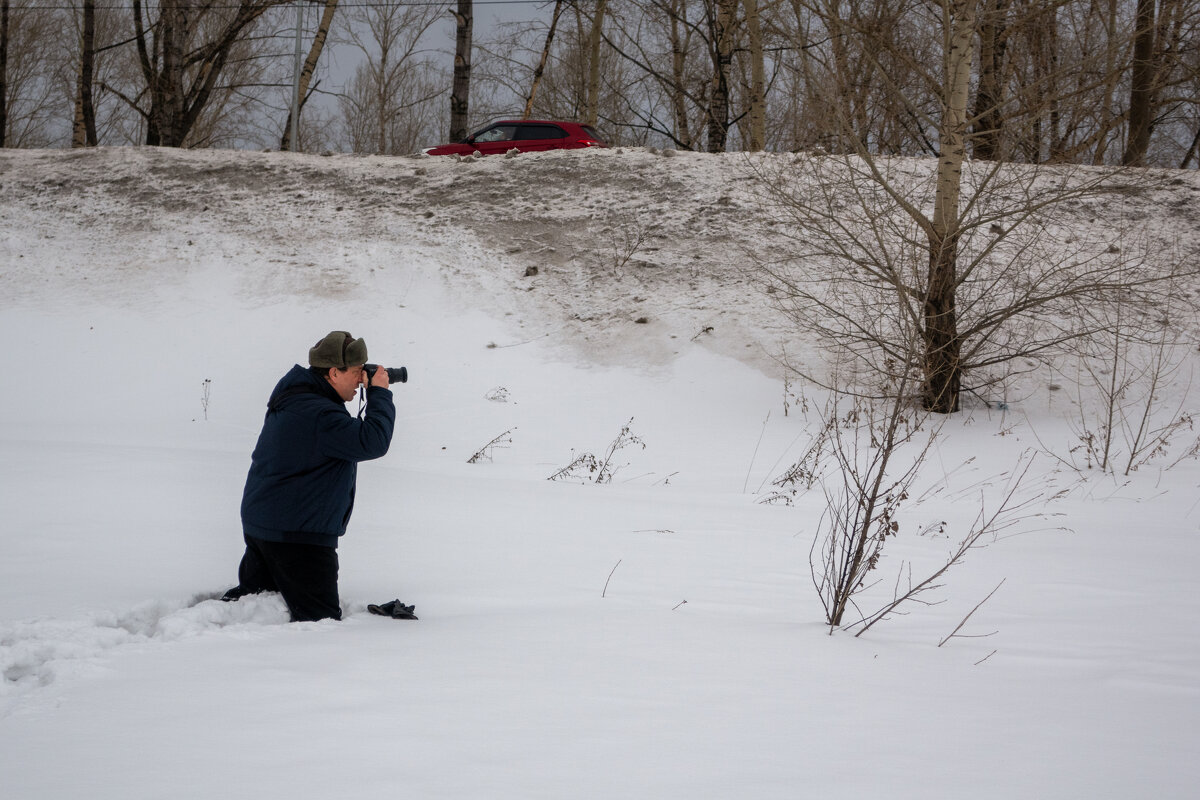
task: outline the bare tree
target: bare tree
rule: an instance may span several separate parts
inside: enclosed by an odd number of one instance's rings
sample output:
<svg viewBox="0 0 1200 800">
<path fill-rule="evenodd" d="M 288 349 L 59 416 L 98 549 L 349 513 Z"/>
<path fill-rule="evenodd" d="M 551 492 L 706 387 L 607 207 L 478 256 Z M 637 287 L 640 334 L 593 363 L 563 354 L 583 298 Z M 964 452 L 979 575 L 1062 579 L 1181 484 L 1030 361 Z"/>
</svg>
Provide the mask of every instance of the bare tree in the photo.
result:
<svg viewBox="0 0 1200 800">
<path fill-rule="evenodd" d="M 562 0 L 555 0 L 552 16 L 538 63 L 534 70 L 529 91 L 525 104 L 522 119 L 529 119 L 532 113 L 534 101 L 538 88 L 545 70 L 562 10 Z"/>
<path fill-rule="evenodd" d="M 441 15 L 435 6 L 414 6 L 394 0 L 378 3 L 350 8 L 338 39 L 358 49 L 364 57 L 346 91 L 339 100 L 350 145 L 355 152 L 397 154 L 414 152 L 422 139 L 434 136 L 432 102 L 443 93 L 435 65 L 422 48 L 424 36 Z"/>
<path fill-rule="evenodd" d="M 746 149 L 753 152 L 763 150 L 766 143 L 766 83 L 764 47 L 758 0 L 742 0 L 745 12 L 748 52 L 751 69 L 749 96 L 747 100 L 749 125 L 749 133 L 746 144 Z"/>
<path fill-rule="evenodd" d="M 712 17 L 694 11 L 690 0 L 641 0 L 610 9 L 611 24 L 603 33 L 604 41 L 617 56 L 640 75 L 617 90 L 632 120 L 630 125 L 658 135 L 682 149 L 695 150 L 710 117 L 709 95 L 714 81 L 714 57 L 709 47 Z"/>
<path fill-rule="evenodd" d="M 0 111 L 5 119 L 0 131 L 0 142 L 7 147 L 44 147 L 52 145 L 60 137 L 59 124 L 65 111 L 61 105 L 54 76 L 56 62 L 59 57 L 60 32 L 67 21 L 62 11 L 19 1 L 6 3 L 7 23 L 4 45 L 2 88 L 0 92 Z"/>
<path fill-rule="evenodd" d="M 1194 65 L 1190 71 L 1184 60 L 1190 52 L 1194 57 L 1196 37 L 1200 35 L 1200 10 L 1192 0 L 1137 0 L 1130 70 L 1128 124 L 1129 129 L 1122 161 L 1129 165 L 1142 165 L 1148 162 L 1153 131 L 1172 116 L 1172 108 L 1187 104 L 1195 108 L 1200 100 L 1195 95 Z M 1169 91 L 1183 88 L 1192 83 L 1191 92 L 1175 95 Z"/>
<path fill-rule="evenodd" d="M 456 25 L 455 50 L 453 66 L 453 77 L 450 106 L 449 141 L 454 142 L 465 140 L 468 134 L 473 24 L 473 0 L 457 0 L 457 11 L 453 12 Z"/>
<path fill-rule="evenodd" d="M 80 63 L 77 86 L 72 144 L 73 147 L 96 146 L 97 142 L 95 111 L 93 100 L 93 80 L 95 60 L 95 0 L 83 0 L 80 51 Z"/>
<path fill-rule="evenodd" d="M 514 94 L 529 115 L 571 116 L 602 127 L 610 140 L 619 143 L 667 142 L 686 149 L 714 147 L 724 152 L 736 134 L 748 142 L 753 127 L 765 147 L 767 122 L 764 15 L 773 5 L 754 0 L 749 16 L 759 23 L 755 47 L 741 47 L 741 0 L 628 0 L 618 3 L 597 0 L 593 3 L 551 4 L 551 16 L 537 33 L 530 25 L 502 25 L 502 35 L 479 44 L 474 72 L 477 86 L 494 87 L 497 108 L 512 108 Z M 535 72 L 536 90 L 519 77 L 531 71 Z M 719 42 L 713 37 L 722 24 L 729 33 Z M 740 82 L 735 70 L 748 73 Z"/>
<path fill-rule="evenodd" d="M 1005 53 L 1008 41 L 1006 19 L 1011 0 L 983 0 L 978 28 L 979 46 L 979 78 L 975 101 L 973 154 L 975 158 L 990 160 L 1000 157 L 1004 122 L 1002 110 L 1005 61 Z"/>
<path fill-rule="evenodd" d="M 1177 164 L 1176 153 L 1184 152 L 1190 139 L 1189 114 L 1200 100 L 1186 61 L 1200 30 L 1200 5 L 1193 0 L 1059 0 L 1044 3 L 986 0 L 981 8 L 979 89 L 975 104 L 976 131 L 994 130 L 994 137 L 976 140 L 986 154 L 989 143 L 996 145 L 996 157 L 1065 163 Z M 1180 143 L 1174 139 L 1182 133 L 1188 137 Z"/>
<path fill-rule="evenodd" d="M 1138 250 L 1126 232 L 1112 227 L 1062 234 L 1062 210 L 1106 197 L 1110 203 L 1140 188 L 1124 175 L 977 162 L 968 170 L 956 230 L 956 260 L 949 290 L 955 297 L 956 360 L 949 364 L 959 391 L 986 392 L 1024 361 L 1062 352 L 1065 344 L 1101 333 L 1109 323 L 1102 310 L 1119 301 L 1147 310 L 1163 303 L 1173 280 L 1197 270 L 1184 259 L 1167 258 L 1161 242 Z M 933 201 L 939 174 L 934 164 L 876 159 L 869 156 L 798 156 L 786 173 L 763 177 L 770 181 L 767 202 L 774 205 L 795 246 L 786 256 L 761 260 L 756 268 L 774 289 L 773 295 L 791 318 L 860 372 L 864 386 L 910 366 L 920 372 L 924 405 L 934 411 L 953 410 L 937 392 L 942 353 L 929 353 L 940 342 L 926 331 L 928 287 L 937 264 L 931 257 L 929 237 L 912 209 Z M 908 358 L 914 334 L 924 355 L 919 359 Z"/>
<path fill-rule="evenodd" d="M 0 0 L 0 147 L 6 146 L 8 91 L 7 74 L 9 35 L 10 9 L 9 0 Z"/>
<path fill-rule="evenodd" d="M 1143 164 L 1148 147 L 1152 125 L 1151 117 L 1153 101 L 1155 70 L 1154 57 L 1156 34 L 1156 0 L 1137 0 L 1137 8 L 1133 47 L 1129 112 L 1129 137 L 1123 160 L 1125 164 L 1139 166 Z"/>
<path fill-rule="evenodd" d="M 729 79 L 736 33 L 736 18 L 737 0 L 715 0 L 715 9 L 709 8 L 711 30 L 710 51 L 713 63 L 712 86 L 709 97 L 706 144 L 706 151 L 710 153 L 725 152 L 730 119 L 730 92 Z"/>
<path fill-rule="evenodd" d="M 804 94 L 802 127 L 808 130 L 800 146 L 817 146 L 834 153 L 854 152 L 860 142 L 877 154 L 935 153 L 929 121 L 941 101 L 921 72 L 941 63 L 942 43 L 938 4 L 903 4 L 882 0 L 844 4 L 835 0 L 791 0 L 792 19 L 785 34 L 790 44 L 787 65 Z"/>
<path fill-rule="evenodd" d="M 604 21 L 607 8 L 607 0 L 597 0 L 593 17 L 591 21 L 588 37 L 587 83 L 584 116 L 585 123 L 595 127 L 598 123 L 600 100 L 600 77 L 601 73 L 600 54 L 600 47 L 602 42 Z"/>
<path fill-rule="evenodd" d="M 941 31 L 940 71 L 926 74 L 911 60 L 908 66 L 941 100 L 931 113 L 912 103 L 909 110 L 931 130 L 939 147 L 936 164 L 915 169 L 882 161 L 873 154 L 849 105 L 832 104 L 841 135 L 857 153 L 839 159 L 799 158 L 794 176 L 804 188 L 780 191 L 798 238 L 798 260 L 820 259 L 831 271 L 811 279 L 796 270 L 768 270 L 798 318 L 805 316 L 804 303 L 822 312 L 808 315 L 829 339 L 850 350 L 866 370 L 880 372 L 906 362 L 907 346 L 891 321 L 890 305 L 899 302 L 907 328 L 919 335 L 922 404 L 929 410 L 947 414 L 959 409 L 964 373 L 974 369 L 980 389 L 986 369 L 1011 361 L 1018 354 L 1037 353 L 1098 329 L 1087 305 L 1108 302 L 1117 291 L 1141 292 L 1141 301 L 1161 287 L 1176 265 L 1146 263 L 1132 280 L 1121 272 L 1121 261 L 1107 252 L 1110 242 L 1077 242 L 1075 256 L 1044 262 L 1038 254 L 1048 246 L 1048 210 L 1070 199 L 1107 190 L 1129 191 L 1116 174 L 1041 176 L 1037 170 L 1007 170 L 978 162 L 964 186 L 964 161 L 970 119 L 967 114 L 976 25 L 974 0 L 939 0 L 927 21 Z M 1074 325 L 1044 326 L 1034 322 L 1052 309 L 1069 315 Z M 890 52 L 889 57 L 903 59 L 903 52 Z"/>
<path fill-rule="evenodd" d="M 896 202 L 926 239 L 927 266 L 919 285 L 910 289 L 912 297 L 918 298 L 919 322 L 914 328 L 919 331 L 924 345 L 922 401 L 927 409 L 947 414 L 959 409 L 962 364 L 957 305 L 959 242 L 963 232 L 960 209 L 962 170 L 966 150 L 967 116 L 975 27 L 976 0 L 941 0 L 939 21 L 944 43 L 941 74 L 929 77 L 942 97 L 940 116 L 929 121 L 936 127 L 939 149 L 931 215 L 896 189 L 878 169 L 858 129 L 860 121 L 853 118 L 845 108 L 838 109 L 842 129 L 860 155 L 875 183 Z"/>
<path fill-rule="evenodd" d="M 943 26 L 947 39 L 943 78 L 945 105 L 938 127 L 940 145 L 933 215 L 928 217 L 911 205 L 906 210 L 927 235 L 929 250 L 929 271 L 923 306 L 923 329 L 925 348 L 923 402 L 926 408 L 942 413 L 958 411 L 961 382 L 961 345 L 956 304 L 958 285 L 957 274 L 959 237 L 961 233 L 961 210 L 960 205 L 963 163 L 966 153 L 967 111 L 973 54 L 976 0 L 952 0 L 943 7 Z"/>
<path fill-rule="evenodd" d="M 57 37 L 39 44 L 50 53 L 46 67 L 55 89 L 52 111 L 56 142 L 70 146 L 89 146 L 101 143 L 139 143 L 144 137 L 130 134 L 138 126 L 138 118 L 109 87 L 110 83 L 136 84 L 138 77 L 131 56 L 133 49 L 128 34 L 128 12 L 91 2 L 93 14 L 85 15 L 83 6 L 59 12 Z M 90 22 L 90 35 L 84 36 Z M 85 78 L 85 65 L 91 74 Z"/>
<path fill-rule="evenodd" d="M 297 91 L 299 109 L 290 106 L 281 139 L 279 149 L 285 151 L 294 149 L 291 141 L 292 119 L 293 112 L 300 113 L 309 97 L 309 86 L 318 61 L 322 52 L 333 21 L 339 0 L 324 0 L 323 13 L 313 40 L 299 76 L 299 85 Z M 299 148 L 299 142 L 294 147 Z"/>
<path fill-rule="evenodd" d="M 183 147 L 210 100 L 237 44 L 241 41 L 248 28 L 272 8 L 284 4 L 289 0 L 241 0 L 237 6 L 192 6 L 180 0 L 160 0 L 157 10 L 145 7 L 142 0 L 133 0 L 135 40 L 149 107 L 135 106 L 145 117 L 147 125 L 146 144 Z"/>
<path fill-rule="evenodd" d="M 1144 163 L 1175 166 L 1183 162 L 1195 138 L 1200 91 L 1195 78 L 1195 42 L 1200 34 L 1200 4 L 1193 0 L 1144 0 L 1143 17 L 1153 17 L 1152 23 L 1135 24 L 1137 0 L 979 0 L 976 29 L 977 68 L 968 115 L 971 150 L 976 158 L 1063 163 L 1117 163 L 1129 149 L 1147 145 Z M 855 151 L 854 137 L 875 154 L 933 154 L 939 151 L 937 132 L 928 120 L 940 112 L 941 96 L 924 74 L 944 57 L 944 29 L 939 19 L 942 0 L 897 3 L 893 0 L 788 0 L 789 15 L 772 14 L 768 26 L 783 48 L 777 57 L 792 96 L 774 106 L 788 148 L 820 146 L 833 152 Z M 1134 55 L 1135 36 L 1148 53 L 1145 58 Z"/>
<path fill-rule="evenodd" d="M 605 42 L 616 26 L 608 15 L 609 3 L 599 0 L 595 4 L 563 3 L 556 24 L 552 16 L 546 23 L 520 22 L 504 23 L 477 44 L 473 76 L 477 120 L 481 108 L 488 110 L 482 116 L 527 114 L 532 117 L 577 119 L 600 128 L 611 145 L 642 144 L 646 136 L 631 108 L 642 107 L 647 82 Z M 537 88 L 531 99 L 530 71 L 537 76 Z M 554 26 L 553 37 L 547 36 L 550 25 Z"/>
</svg>

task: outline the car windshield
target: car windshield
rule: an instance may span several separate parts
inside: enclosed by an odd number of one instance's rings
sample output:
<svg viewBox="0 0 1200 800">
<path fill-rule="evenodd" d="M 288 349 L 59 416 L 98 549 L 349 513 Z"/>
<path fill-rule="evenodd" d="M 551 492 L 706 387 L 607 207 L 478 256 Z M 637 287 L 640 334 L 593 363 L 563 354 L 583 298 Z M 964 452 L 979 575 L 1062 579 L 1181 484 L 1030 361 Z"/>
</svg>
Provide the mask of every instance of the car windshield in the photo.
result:
<svg viewBox="0 0 1200 800">
<path fill-rule="evenodd" d="M 587 135 L 592 138 L 598 141 L 603 141 L 603 137 L 601 137 L 595 129 L 587 125 L 583 125 L 582 128 Z"/>
</svg>

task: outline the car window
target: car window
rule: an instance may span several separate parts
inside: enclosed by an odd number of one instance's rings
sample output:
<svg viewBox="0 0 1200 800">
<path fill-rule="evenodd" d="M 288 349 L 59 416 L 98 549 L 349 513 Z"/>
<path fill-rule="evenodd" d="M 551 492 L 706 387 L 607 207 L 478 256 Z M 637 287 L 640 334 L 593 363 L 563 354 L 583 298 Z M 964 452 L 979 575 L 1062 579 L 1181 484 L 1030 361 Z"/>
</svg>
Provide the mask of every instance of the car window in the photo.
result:
<svg viewBox="0 0 1200 800">
<path fill-rule="evenodd" d="M 521 125 L 516 138 L 520 140 L 532 140 L 565 138 L 567 135 L 559 126 L 544 124 L 536 124 L 532 125 Z"/>
<path fill-rule="evenodd" d="M 477 142 L 488 142 L 505 141 L 513 139 L 517 128 L 515 125 L 497 125 L 479 132 L 472 137 L 472 141 Z"/>
<path fill-rule="evenodd" d="M 595 129 L 590 126 L 585 125 L 581 126 L 584 131 L 589 137 L 598 141 L 604 141 L 602 137 L 598 133 Z"/>
</svg>

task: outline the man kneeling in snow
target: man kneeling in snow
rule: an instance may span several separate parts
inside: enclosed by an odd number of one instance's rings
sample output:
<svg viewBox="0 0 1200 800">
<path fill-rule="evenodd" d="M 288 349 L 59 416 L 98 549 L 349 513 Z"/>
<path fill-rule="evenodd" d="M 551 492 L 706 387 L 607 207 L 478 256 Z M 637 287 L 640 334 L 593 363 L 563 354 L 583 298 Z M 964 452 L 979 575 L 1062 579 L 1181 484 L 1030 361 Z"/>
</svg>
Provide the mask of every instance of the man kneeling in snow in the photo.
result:
<svg viewBox="0 0 1200 800">
<path fill-rule="evenodd" d="M 366 376 L 367 344 L 344 331 L 333 331 L 309 350 L 309 369 L 296 365 L 275 386 L 253 455 L 240 510 L 246 549 L 238 570 L 239 585 L 222 596 L 225 601 L 264 591 L 280 591 L 294 621 L 341 619 L 338 585 L 337 541 L 345 532 L 354 504 L 357 463 L 386 455 L 394 431 L 395 408 L 384 367 Z M 367 383 L 367 405 L 363 419 L 353 418 L 344 404 L 353 399 L 359 385 Z"/>
</svg>

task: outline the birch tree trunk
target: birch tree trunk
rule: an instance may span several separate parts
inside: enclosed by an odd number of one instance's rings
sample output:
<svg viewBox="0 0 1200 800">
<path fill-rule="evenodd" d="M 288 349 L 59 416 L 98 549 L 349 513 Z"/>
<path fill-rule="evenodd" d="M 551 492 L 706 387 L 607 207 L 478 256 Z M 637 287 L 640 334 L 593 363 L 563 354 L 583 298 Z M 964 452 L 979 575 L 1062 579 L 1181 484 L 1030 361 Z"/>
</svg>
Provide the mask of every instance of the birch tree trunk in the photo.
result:
<svg viewBox="0 0 1200 800">
<path fill-rule="evenodd" d="M 1156 28 L 1155 19 L 1155 0 L 1137 0 L 1136 19 L 1134 35 L 1129 108 L 1129 133 L 1122 163 L 1128 166 L 1143 166 L 1149 143 L 1152 124 L 1152 100 L 1155 71 L 1154 57 Z"/>
<path fill-rule="evenodd" d="M 693 143 L 687 108 L 687 94 L 685 82 L 685 71 L 687 52 L 686 31 L 688 24 L 686 17 L 686 0 L 672 0 L 670 31 L 672 58 L 672 91 L 671 102 L 676 132 L 675 138 L 683 149 L 693 149 Z"/>
<path fill-rule="evenodd" d="M 158 79 L 151 88 L 151 126 L 147 144 L 170 146 L 181 146 L 186 134 L 183 129 L 183 48 L 189 36 L 186 13 L 179 0 L 162 0 L 159 20 L 161 31 L 159 45 L 162 59 Z"/>
<path fill-rule="evenodd" d="M 1146 164 L 1153 132 L 1161 119 L 1169 126 L 1174 110 L 1186 104 L 1195 104 L 1196 68 L 1194 58 L 1198 16 L 1196 3 L 1181 0 L 1139 0 L 1137 6 L 1137 21 L 1134 36 L 1130 94 L 1129 133 L 1123 162 L 1127 165 L 1141 166 Z"/>
<path fill-rule="evenodd" d="M 607 0 L 597 0 L 596 7 L 589 34 L 588 47 L 588 73 L 586 91 L 585 124 L 594 127 L 598 124 L 599 112 L 600 77 L 600 47 L 603 36 L 603 26 L 604 18 L 607 8 Z"/>
<path fill-rule="evenodd" d="M 72 147 L 97 146 L 97 138 L 92 88 L 95 62 L 95 0 L 83 0 L 80 45 L 80 64 L 77 80 L 72 141 Z"/>
<path fill-rule="evenodd" d="M 1104 60 L 1104 78 L 1099 130 L 1096 135 L 1096 146 L 1092 162 L 1095 166 L 1103 164 L 1109 143 L 1110 132 L 1120 124 L 1120 115 L 1114 113 L 1115 99 L 1122 73 L 1119 66 L 1122 48 L 1116 35 L 1118 24 L 1118 0 L 1107 0 L 1103 22 L 1107 32 Z"/>
<path fill-rule="evenodd" d="M 729 121 L 729 74 L 733 50 L 733 39 L 737 0 L 716 0 L 716 14 L 713 23 L 712 53 L 714 69 L 708 113 L 706 152 L 719 153 L 726 150 Z"/>
<path fill-rule="evenodd" d="M 754 153 L 765 149 L 766 127 L 765 68 L 762 32 L 759 13 L 758 0 L 742 0 L 745 11 L 751 74 L 748 117 L 749 121 L 749 139 L 746 148 Z"/>
<path fill-rule="evenodd" d="M 526 100 L 522 119 L 530 119 L 537 90 L 543 75 L 559 20 L 562 8 L 562 0 L 556 0 L 551 21 L 540 58 L 532 77 L 530 92 Z"/>
<path fill-rule="evenodd" d="M 1048 159 L 1052 164 L 1064 161 L 1064 142 L 1062 128 L 1062 101 L 1061 90 L 1062 76 L 1059 64 L 1060 58 L 1060 37 L 1058 13 L 1057 7 L 1052 7 L 1046 11 L 1044 28 L 1047 40 L 1046 56 L 1047 60 L 1048 148 Z"/>
<path fill-rule="evenodd" d="M 979 26 L 980 67 L 978 88 L 973 116 L 976 120 L 974 132 L 973 153 L 974 157 L 981 160 L 994 160 L 1001 157 L 1003 136 L 1004 118 L 1002 111 L 1005 51 L 1007 40 L 1007 16 L 1010 0 L 984 0 L 985 4 Z"/>
<path fill-rule="evenodd" d="M 933 216 L 927 229 L 929 249 L 929 272 L 924 308 L 925 383 L 923 389 L 923 406 L 940 414 L 958 411 L 961 380 L 961 342 L 957 328 L 956 294 L 957 284 L 957 247 L 960 234 L 960 204 L 962 171 L 965 154 L 966 115 L 970 86 L 977 0 L 944 0 L 943 14 L 946 43 L 944 59 L 944 106 L 939 128 L 940 147 Z"/>
<path fill-rule="evenodd" d="M 450 101 L 450 113 L 449 142 L 459 142 L 465 140 L 468 134 L 468 117 L 471 70 L 471 58 L 473 27 L 473 0 L 458 0 L 457 11 L 453 12 L 456 20 L 456 33 L 452 91 Z"/>
<path fill-rule="evenodd" d="M 298 96 L 299 100 L 299 112 L 301 112 L 307 100 L 310 82 L 321 54 L 335 15 L 339 0 L 324 0 L 324 10 L 314 39 L 303 65 L 299 80 Z M 288 151 L 294 149 L 291 141 L 292 115 L 293 111 L 290 109 L 285 123 L 280 145 L 280 151 Z"/>
<path fill-rule="evenodd" d="M 393 40 L 390 35 L 386 34 L 380 40 L 381 47 L 377 63 L 370 66 L 375 72 L 375 78 L 372 83 L 374 96 L 371 105 L 374 111 L 373 125 L 375 136 L 375 152 L 382 154 L 387 152 L 388 122 L 393 112 L 389 102 L 391 93 L 390 78 L 392 72 L 391 63 L 391 55 Z"/>
<path fill-rule="evenodd" d="M 0 0 L 0 147 L 6 147 L 6 136 L 8 124 L 8 83 L 7 79 L 10 0 Z"/>
</svg>

